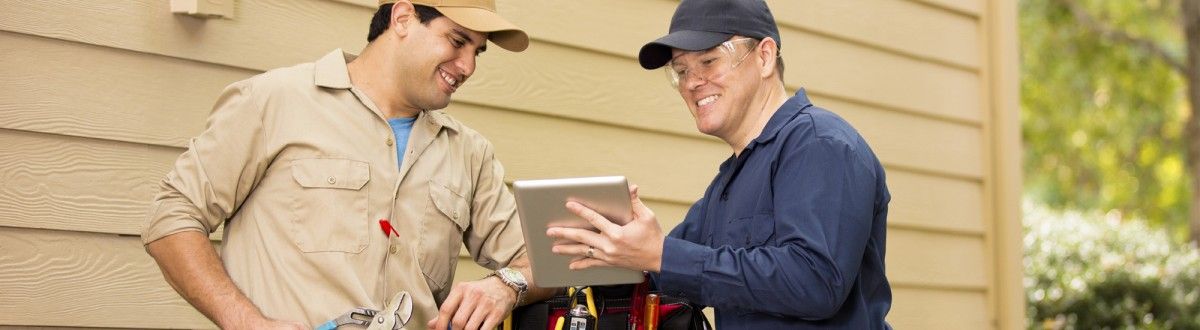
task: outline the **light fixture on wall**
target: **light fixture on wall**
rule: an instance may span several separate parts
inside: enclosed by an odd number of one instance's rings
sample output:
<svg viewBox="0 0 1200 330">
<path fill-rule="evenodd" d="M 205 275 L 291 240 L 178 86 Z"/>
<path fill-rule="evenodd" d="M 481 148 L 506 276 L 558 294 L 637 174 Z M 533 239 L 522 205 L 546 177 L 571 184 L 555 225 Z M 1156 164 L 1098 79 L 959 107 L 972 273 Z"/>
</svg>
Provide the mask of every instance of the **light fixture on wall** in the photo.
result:
<svg viewBox="0 0 1200 330">
<path fill-rule="evenodd" d="M 233 19 L 234 9 L 235 0 L 171 0 L 171 12 L 177 14 L 182 14 L 202 18 L 218 18 Z"/>
</svg>

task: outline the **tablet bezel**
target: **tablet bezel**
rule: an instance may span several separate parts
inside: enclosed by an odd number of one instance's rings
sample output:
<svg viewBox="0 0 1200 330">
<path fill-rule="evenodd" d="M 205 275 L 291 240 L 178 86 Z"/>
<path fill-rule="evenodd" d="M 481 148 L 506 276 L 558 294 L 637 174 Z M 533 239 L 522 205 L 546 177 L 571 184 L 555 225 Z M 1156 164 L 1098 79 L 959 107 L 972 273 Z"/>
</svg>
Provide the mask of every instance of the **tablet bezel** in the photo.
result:
<svg viewBox="0 0 1200 330">
<path fill-rule="evenodd" d="M 602 176 L 536 180 L 518 180 L 513 183 L 516 201 L 533 275 L 532 283 L 540 287 L 555 287 L 641 283 L 644 274 L 640 271 L 611 267 L 596 267 L 583 270 L 569 270 L 570 257 L 553 254 L 551 247 L 555 241 L 544 234 L 549 227 L 571 227 L 595 230 L 587 221 L 566 209 L 565 204 L 569 200 L 578 202 L 593 209 L 615 223 L 624 224 L 632 219 L 632 207 L 626 178 L 622 176 Z"/>
</svg>

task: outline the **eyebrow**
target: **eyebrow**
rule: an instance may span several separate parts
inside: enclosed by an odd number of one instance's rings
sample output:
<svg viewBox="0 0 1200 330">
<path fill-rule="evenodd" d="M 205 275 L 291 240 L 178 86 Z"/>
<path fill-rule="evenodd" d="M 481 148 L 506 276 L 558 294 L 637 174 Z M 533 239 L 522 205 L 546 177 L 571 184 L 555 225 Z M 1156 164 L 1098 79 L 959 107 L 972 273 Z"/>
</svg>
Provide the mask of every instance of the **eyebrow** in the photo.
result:
<svg viewBox="0 0 1200 330">
<path fill-rule="evenodd" d="M 479 42 L 469 35 L 469 34 L 462 30 L 457 28 L 452 28 L 452 32 L 465 39 L 471 41 L 469 42 L 473 43 Z M 484 40 L 481 45 L 476 51 L 476 56 L 486 51 L 487 47 L 486 40 Z"/>
</svg>

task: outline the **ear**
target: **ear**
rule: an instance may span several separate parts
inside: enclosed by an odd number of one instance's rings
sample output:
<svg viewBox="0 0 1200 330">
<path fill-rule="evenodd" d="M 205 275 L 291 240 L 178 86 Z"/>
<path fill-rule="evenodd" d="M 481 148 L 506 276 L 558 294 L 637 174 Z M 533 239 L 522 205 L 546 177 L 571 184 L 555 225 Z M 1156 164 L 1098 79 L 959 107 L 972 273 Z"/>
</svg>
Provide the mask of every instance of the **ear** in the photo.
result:
<svg viewBox="0 0 1200 330">
<path fill-rule="evenodd" d="M 760 78 L 767 78 L 775 72 L 775 68 L 778 58 L 778 46 L 776 41 L 772 37 L 767 37 L 760 41 L 760 44 L 755 54 L 758 57 L 761 64 L 760 69 Z"/>
<path fill-rule="evenodd" d="M 402 37 L 408 35 L 408 27 L 411 26 L 411 23 L 417 21 L 415 9 L 412 3 L 408 0 L 397 0 L 393 5 L 389 22 L 389 27 L 392 32 L 397 34 L 397 36 Z"/>
</svg>

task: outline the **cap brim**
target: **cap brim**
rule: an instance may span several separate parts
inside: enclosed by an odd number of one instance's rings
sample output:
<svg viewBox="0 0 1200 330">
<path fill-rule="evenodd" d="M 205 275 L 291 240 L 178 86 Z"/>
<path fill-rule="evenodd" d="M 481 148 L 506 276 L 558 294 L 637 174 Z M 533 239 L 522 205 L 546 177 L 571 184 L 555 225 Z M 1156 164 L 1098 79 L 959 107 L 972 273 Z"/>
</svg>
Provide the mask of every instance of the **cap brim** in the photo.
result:
<svg viewBox="0 0 1200 330">
<path fill-rule="evenodd" d="M 639 55 L 639 61 L 642 67 L 646 69 L 654 69 L 664 66 L 671 58 L 672 48 L 690 51 L 695 51 L 708 49 L 716 46 L 732 37 L 732 34 L 702 31 L 684 30 L 679 30 L 669 34 L 652 42 L 648 43 L 641 48 Z"/>
<path fill-rule="evenodd" d="M 518 27 L 490 10 L 471 7 L 437 7 L 438 11 L 456 23 L 474 31 L 489 33 L 488 39 L 500 47 L 513 52 L 521 52 L 528 47 L 529 39 L 526 33 Z"/>
</svg>

